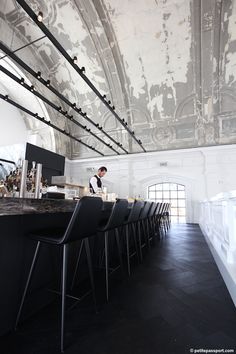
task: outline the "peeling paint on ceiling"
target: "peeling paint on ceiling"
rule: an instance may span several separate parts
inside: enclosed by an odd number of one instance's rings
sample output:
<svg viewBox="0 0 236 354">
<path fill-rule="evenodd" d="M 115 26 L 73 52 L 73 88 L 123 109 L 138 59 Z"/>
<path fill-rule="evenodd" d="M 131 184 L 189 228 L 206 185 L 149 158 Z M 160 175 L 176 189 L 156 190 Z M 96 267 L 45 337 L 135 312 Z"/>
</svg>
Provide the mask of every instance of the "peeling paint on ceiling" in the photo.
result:
<svg viewBox="0 0 236 354">
<path fill-rule="evenodd" d="M 28 0 L 27 2 L 36 12 L 40 9 L 44 14 L 44 22 L 71 56 L 77 56 L 79 66 L 84 66 L 88 77 L 102 93 L 107 94 L 116 107 L 118 114 L 128 122 L 148 151 L 185 148 L 189 147 L 236 143 L 235 123 L 236 95 L 236 0 L 208 0 L 73 0 Z M 46 38 L 18 52 L 19 57 L 36 70 L 41 70 L 44 78 L 49 78 L 54 86 L 72 102 L 77 102 L 97 124 L 101 124 L 114 139 L 118 140 L 131 152 L 139 152 L 140 148 L 128 135 L 107 109 Z M 41 32 L 14 0 L 0 2 L 0 39 L 13 50 L 41 36 Z M 48 107 L 49 118 L 107 155 L 111 153 L 105 146 L 76 126 L 67 122 Z M 69 158 L 96 156 L 89 149 L 58 135 L 56 141 L 56 151 L 65 153 Z M 56 104 L 60 104 L 65 110 L 69 109 L 44 87 L 38 86 L 32 79 L 38 90 L 49 97 Z M 92 129 L 81 116 L 76 116 L 77 120 Z M 98 135 L 106 142 L 107 138 L 98 130 Z"/>
<path fill-rule="evenodd" d="M 111 22 L 114 29 L 120 50 L 126 64 L 126 71 L 131 83 L 131 88 L 135 97 L 139 99 L 139 95 L 145 92 L 144 86 L 147 82 L 148 90 L 153 86 L 158 86 L 160 92 L 162 84 L 168 86 L 172 91 L 172 96 L 176 101 L 175 86 L 175 82 L 186 82 L 187 78 L 188 64 L 191 59 L 190 53 L 191 47 L 191 41 L 190 4 L 189 0 L 173 1 L 174 0 L 156 2 L 155 0 L 141 1 L 126 1 L 106 0 L 105 3 L 109 11 Z M 163 101 L 153 98 L 154 102 L 150 107 Z M 163 112 L 163 107 L 158 105 L 159 109 Z"/>
</svg>

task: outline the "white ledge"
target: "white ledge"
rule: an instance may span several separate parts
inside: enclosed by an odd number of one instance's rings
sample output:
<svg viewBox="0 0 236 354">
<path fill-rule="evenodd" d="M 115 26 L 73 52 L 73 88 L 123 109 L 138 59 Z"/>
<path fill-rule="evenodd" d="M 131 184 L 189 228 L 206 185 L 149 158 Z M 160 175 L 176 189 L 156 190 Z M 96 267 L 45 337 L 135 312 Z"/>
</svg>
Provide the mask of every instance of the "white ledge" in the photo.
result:
<svg viewBox="0 0 236 354">
<path fill-rule="evenodd" d="M 219 269 L 235 305 L 236 307 L 236 190 L 218 194 L 209 200 L 206 200 L 201 203 L 200 226 Z"/>
</svg>

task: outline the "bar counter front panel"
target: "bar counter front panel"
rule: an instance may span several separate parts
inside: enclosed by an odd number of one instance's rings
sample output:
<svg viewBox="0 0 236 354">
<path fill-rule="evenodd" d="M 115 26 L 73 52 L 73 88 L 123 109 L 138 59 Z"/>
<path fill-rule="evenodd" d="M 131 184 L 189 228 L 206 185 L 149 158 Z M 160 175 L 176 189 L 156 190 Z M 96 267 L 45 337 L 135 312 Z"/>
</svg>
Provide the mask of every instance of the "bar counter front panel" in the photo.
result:
<svg viewBox="0 0 236 354">
<path fill-rule="evenodd" d="M 66 227 L 70 219 L 77 202 L 70 200 L 45 200 L 2 198 L 0 201 L 0 308 L 0 336 L 13 329 L 20 300 L 32 260 L 36 245 L 36 242 L 25 236 L 34 230 L 45 228 Z M 29 316 L 36 312 L 54 300 L 56 295 L 46 289 L 52 288 L 60 291 L 60 276 L 59 265 L 61 261 L 60 254 L 60 247 L 57 249 L 51 247 L 43 243 L 30 286 L 23 311 L 22 318 Z M 70 284 L 75 265 L 79 247 L 79 243 L 75 242 L 70 245 L 70 254 L 68 268 L 68 284 Z M 101 245 L 102 239 L 93 237 L 90 241 L 93 258 L 96 257 L 98 249 Z M 78 278 L 85 279 L 88 275 L 87 267 L 83 257 L 79 269 Z M 101 217 L 105 219 L 109 216 L 113 203 L 109 202 L 104 202 L 104 208 Z"/>
</svg>

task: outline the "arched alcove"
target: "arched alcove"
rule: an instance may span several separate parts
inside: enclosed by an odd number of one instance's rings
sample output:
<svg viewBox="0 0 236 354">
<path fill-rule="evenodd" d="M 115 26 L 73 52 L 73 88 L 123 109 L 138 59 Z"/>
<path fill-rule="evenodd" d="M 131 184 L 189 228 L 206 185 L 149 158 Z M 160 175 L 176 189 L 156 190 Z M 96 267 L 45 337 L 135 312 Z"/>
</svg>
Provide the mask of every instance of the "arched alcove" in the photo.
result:
<svg viewBox="0 0 236 354">
<path fill-rule="evenodd" d="M 194 208 L 192 197 L 192 193 L 194 182 L 191 178 L 188 178 L 183 176 L 167 174 L 162 174 L 158 175 L 153 175 L 144 179 L 140 182 L 140 186 L 142 191 L 142 195 L 144 198 L 148 198 L 148 188 L 153 185 L 164 183 L 171 183 L 185 186 L 186 214 L 186 222 L 192 221 L 193 220 Z"/>
</svg>

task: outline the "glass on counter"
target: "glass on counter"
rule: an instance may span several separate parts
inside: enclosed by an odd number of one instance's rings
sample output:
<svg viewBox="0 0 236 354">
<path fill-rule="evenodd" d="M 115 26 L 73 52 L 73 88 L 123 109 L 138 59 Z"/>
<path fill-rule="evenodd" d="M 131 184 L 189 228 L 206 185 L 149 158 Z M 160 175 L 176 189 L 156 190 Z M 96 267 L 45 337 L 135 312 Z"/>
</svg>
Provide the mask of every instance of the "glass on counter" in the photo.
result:
<svg viewBox="0 0 236 354">
<path fill-rule="evenodd" d="M 6 186 L 5 185 L 4 181 L 2 179 L 0 182 L 0 197 L 4 197 L 8 196 L 9 193 Z"/>
</svg>

